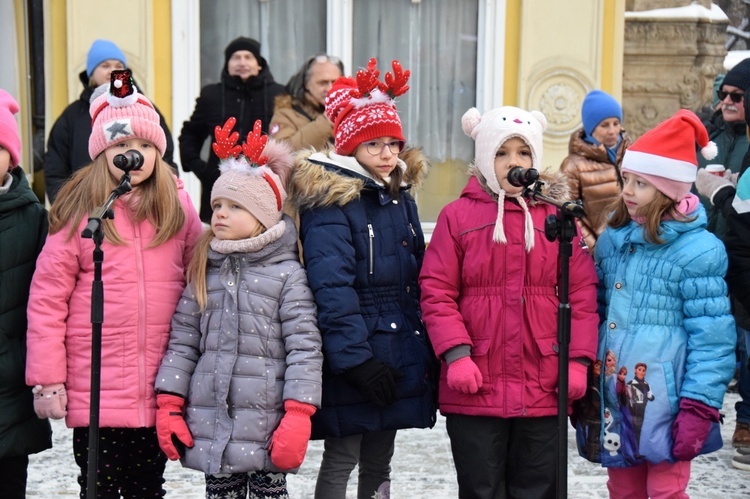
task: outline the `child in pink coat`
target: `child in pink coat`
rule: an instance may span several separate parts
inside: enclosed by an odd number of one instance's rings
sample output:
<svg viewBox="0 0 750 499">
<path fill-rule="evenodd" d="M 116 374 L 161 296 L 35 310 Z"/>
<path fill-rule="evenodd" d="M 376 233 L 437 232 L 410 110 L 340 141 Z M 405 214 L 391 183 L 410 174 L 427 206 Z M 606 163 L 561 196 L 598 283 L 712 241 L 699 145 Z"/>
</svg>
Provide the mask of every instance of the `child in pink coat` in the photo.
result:
<svg viewBox="0 0 750 499">
<path fill-rule="evenodd" d="M 185 270 L 202 229 L 199 217 L 182 185 L 162 159 L 167 141 L 153 105 L 134 88 L 128 70 L 113 72 L 111 89 L 93 100 L 90 109 L 93 125 L 88 147 L 93 163 L 77 172 L 63 187 L 51 208 L 49 236 L 40 255 L 31 287 L 28 316 L 26 383 L 34 388 L 34 404 L 38 417 L 65 418 L 67 426 L 73 428 L 74 453 L 80 472 L 81 498 L 86 497 L 92 328 L 91 319 L 91 293 L 94 277 L 93 240 L 81 237 L 91 211 L 104 204 L 124 173 L 113 165 L 115 156 L 137 150 L 144 158 L 142 166 L 130 172 L 133 190 L 117 199 L 112 206 L 114 218 L 103 221 L 103 244 L 104 320 L 102 330 L 99 463 L 98 490 L 105 497 L 163 497 L 163 476 L 166 460 L 158 445 L 155 426 L 156 406 L 155 377 L 170 336 L 170 321 L 185 284 Z"/>
</svg>

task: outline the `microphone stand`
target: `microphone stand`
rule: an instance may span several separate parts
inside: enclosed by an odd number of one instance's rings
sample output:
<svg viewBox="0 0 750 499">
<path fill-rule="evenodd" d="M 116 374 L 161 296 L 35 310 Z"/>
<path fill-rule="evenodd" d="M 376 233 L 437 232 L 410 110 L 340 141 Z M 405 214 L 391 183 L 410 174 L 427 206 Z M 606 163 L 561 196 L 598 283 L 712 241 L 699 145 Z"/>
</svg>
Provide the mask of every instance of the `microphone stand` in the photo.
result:
<svg viewBox="0 0 750 499">
<path fill-rule="evenodd" d="M 582 205 L 574 201 L 562 201 L 553 199 L 541 193 L 541 189 L 544 183 L 538 180 L 532 185 L 525 188 L 522 195 L 528 198 L 544 202 L 553 206 L 557 207 L 557 215 L 549 215 L 545 222 L 545 236 L 550 241 L 558 240 L 560 248 L 560 279 L 558 289 L 559 301 L 557 327 L 558 333 L 558 425 L 556 487 L 558 498 L 563 499 L 567 498 L 567 433 L 568 379 L 569 348 L 571 328 L 571 312 L 569 300 L 569 261 L 572 254 L 572 240 L 576 232 L 575 218 L 581 218 L 584 214 Z"/>
<path fill-rule="evenodd" d="M 92 211 L 88 218 L 88 224 L 82 232 L 81 237 L 93 239 L 95 246 L 93 253 L 94 271 L 94 279 L 92 284 L 91 307 L 92 339 L 89 436 L 88 447 L 87 485 L 86 494 L 87 499 L 93 499 L 97 497 L 97 480 L 99 441 L 100 385 L 101 373 L 101 354 L 102 328 L 104 312 L 102 271 L 103 253 L 101 246 L 104 236 L 102 224 L 104 219 L 114 219 L 114 213 L 110 208 L 115 200 L 132 189 L 129 172 L 125 172 L 121 178 L 119 184 L 111 193 L 105 204 Z"/>
</svg>

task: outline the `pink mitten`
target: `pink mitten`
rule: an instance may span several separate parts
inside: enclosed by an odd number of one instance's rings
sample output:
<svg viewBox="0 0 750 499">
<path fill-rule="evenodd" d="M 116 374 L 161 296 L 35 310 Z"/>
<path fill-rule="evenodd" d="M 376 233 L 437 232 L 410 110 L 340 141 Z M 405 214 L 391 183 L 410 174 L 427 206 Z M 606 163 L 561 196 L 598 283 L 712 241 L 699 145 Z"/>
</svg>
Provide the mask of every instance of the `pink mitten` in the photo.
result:
<svg viewBox="0 0 750 499">
<path fill-rule="evenodd" d="M 569 362 L 568 369 L 568 401 L 571 402 L 580 399 L 585 395 L 587 387 L 587 377 L 588 367 L 579 362 L 574 360 Z"/>
<path fill-rule="evenodd" d="M 712 422 L 720 422 L 719 410 L 693 399 L 681 398 L 679 407 L 679 411 L 672 428 L 673 444 L 672 452 L 675 459 L 682 461 L 689 461 L 698 455 L 709 435 Z"/>
<path fill-rule="evenodd" d="M 38 417 L 42 419 L 48 418 L 57 419 L 63 419 L 67 414 L 66 408 L 67 404 L 67 397 L 64 384 L 59 383 L 42 386 L 43 385 L 37 385 L 32 389 L 34 410 Z"/>
<path fill-rule="evenodd" d="M 298 468 L 303 462 L 311 434 L 311 417 L 316 411 L 316 406 L 289 399 L 284 402 L 285 413 L 278 427 L 273 433 L 269 447 L 271 460 L 274 465 L 281 470 L 287 470 Z"/>
<path fill-rule="evenodd" d="M 458 359 L 448 365 L 447 374 L 447 383 L 450 388 L 465 394 L 473 394 L 477 392 L 482 384 L 482 377 L 481 373 L 476 365 L 469 356 L 465 356 Z"/>
<path fill-rule="evenodd" d="M 175 460 L 179 459 L 184 446 L 193 447 L 194 443 L 192 436 L 187 426 L 183 416 L 183 408 L 185 403 L 185 399 L 179 396 L 171 394 L 158 394 L 157 399 L 156 426 L 158 443 L 165 455 L 171 460 Z"/>
</svg>

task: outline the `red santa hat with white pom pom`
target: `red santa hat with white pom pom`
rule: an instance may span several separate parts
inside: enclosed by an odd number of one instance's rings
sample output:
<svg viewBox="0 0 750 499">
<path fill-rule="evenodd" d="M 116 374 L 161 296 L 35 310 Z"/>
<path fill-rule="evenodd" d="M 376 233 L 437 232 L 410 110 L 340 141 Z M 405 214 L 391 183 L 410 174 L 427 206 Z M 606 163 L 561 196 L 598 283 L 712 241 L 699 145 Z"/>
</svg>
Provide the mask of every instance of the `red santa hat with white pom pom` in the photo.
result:
<svg viewBox="0 0 750 499">
<path fill-rule="evenodd" d="M 710 141 L 706 129 L 696 114 L 688 110 L 682 109 L 640 137 L 625 152 L 622 164 L 622 173 L 631 172 L 641 176 L 669 198 L 677 202 L 683 200 L 690 192 L 691 187 L 696 178 L 697 168 L 696 144 L 700 149 L 701 155 L 708 160 L 715 158 L 718 151 L 716 144 Z"/>
</svg>

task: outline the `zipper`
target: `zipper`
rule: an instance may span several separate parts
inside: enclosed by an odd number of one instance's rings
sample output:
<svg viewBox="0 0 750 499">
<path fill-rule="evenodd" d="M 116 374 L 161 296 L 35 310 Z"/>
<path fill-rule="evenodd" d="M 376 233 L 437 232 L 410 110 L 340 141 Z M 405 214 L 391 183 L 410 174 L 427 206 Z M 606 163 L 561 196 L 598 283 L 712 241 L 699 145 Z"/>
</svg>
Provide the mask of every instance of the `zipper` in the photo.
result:
<svg viewBox="0 0 750 499">
<path fill-rule="evenodd" d="M 373 253 L 374 237 L 375 237 L 373 228 L 372 224 L 368 224 L 369 240 L 369 274 L 372 275 L 373 273 L 374 257 Z"/>
</svg>

